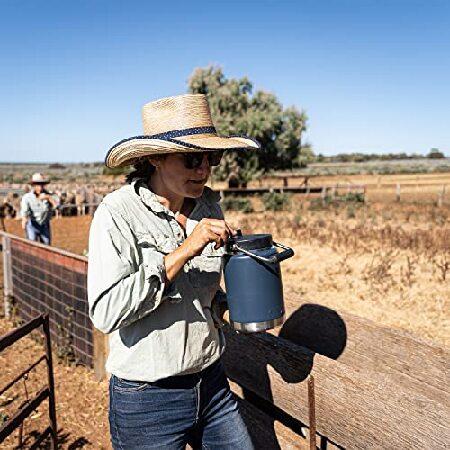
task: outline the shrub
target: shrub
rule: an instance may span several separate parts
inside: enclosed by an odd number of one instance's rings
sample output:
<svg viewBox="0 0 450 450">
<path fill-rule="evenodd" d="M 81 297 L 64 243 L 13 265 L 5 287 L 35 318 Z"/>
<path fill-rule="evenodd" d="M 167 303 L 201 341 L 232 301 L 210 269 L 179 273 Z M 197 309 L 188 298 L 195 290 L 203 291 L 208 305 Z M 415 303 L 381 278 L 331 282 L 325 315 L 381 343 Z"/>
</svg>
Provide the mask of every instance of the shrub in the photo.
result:
<svg viewBox="0 0 450 450">
<path fill-rule="evenodd" d="M 265 211 L 280 211 L 285 209 L 290 206 L 290 195 L 283 193 L 270 192 L 263 194 L 262 199 L 264 205 Z"/>
<path fill-rule="evenodd" d="M 222 200 L 221 205 L 224 210 L 243 211 L 241 212 L 248 213 L 253 212 L 253 207 L 249 199 L 241 197 L 227 197 Z"/>
<path fill-rule="evenodd" d="M 350 204 L 347 207 L 346 213 L 347 219 L 355 218 L 356 216 L 356 214 L 354 206 Z"/>
<path fill-rule="evenodd" d="M 313 198 L 310 200 L 308 209 L 311 211 L 321 211 L 329 209 L 330 202 L 326 196 L 324 199 L 320 198 Z"/>
<path fill-rule="evenodd" d="M 355 202 L 360 203 L 358 202 L 364 203 L 365 199 L 364 198 L 364 194 L 360 192 L 350 192 L 346 194 L 343 199 L 346 202 Z"/>
</svg>

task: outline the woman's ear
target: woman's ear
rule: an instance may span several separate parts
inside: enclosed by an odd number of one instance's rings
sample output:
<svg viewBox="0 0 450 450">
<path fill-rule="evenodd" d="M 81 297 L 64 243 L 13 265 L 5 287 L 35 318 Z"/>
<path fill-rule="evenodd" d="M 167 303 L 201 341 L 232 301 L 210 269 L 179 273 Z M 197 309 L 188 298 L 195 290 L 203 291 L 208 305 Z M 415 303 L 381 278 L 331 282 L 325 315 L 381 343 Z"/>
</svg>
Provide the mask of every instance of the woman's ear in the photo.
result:
<svg viewBox="0 0 450 450">
<path fill-rule="evenodd" d="M 158 157 L 159 156 L 151 155 L 153 156 L 148 156 L 148 159 L 151 164 L 155 167 L 158 167 L 159 163 L 160 165 L 160 161 Z"/>
<path fill-rule="evenodd" d="M 160 166 L 163 159 L 164 159 L 164 155 L 150 155 L 152 156 L 148 156 L 148 159 L 153 166 L 157 168 L 158 167 Z"/>
</svg>

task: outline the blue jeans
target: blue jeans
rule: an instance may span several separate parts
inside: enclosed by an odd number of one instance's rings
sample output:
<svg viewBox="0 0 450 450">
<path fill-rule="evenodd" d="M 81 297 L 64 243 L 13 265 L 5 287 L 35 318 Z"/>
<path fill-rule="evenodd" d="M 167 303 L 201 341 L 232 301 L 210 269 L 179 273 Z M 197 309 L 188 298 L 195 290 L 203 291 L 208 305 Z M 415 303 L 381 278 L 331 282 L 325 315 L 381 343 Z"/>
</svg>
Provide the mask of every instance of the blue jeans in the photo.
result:
<svg viewBox="0 0 450 450">
<path fill-rule="evenodd" d="M 45 244 L 50 245 L 51 241 L 50 224 L 48 221 L 40 224 L 32 220 L 28 220 L 25 229 L 27 238 L 33 241 L 41 242 Z"/>
<path fill-rule="evenodd" d="M 183 450 L 188 442 L 194 449 L 249 450 L 254 448 L 245 425 L 239 413 L 237 402 L 232 396 L 227 379 L 224 373 L 221 363 L 217 362 L 208 368 L 197 374 L 171 377 L 151 383 L 123 380 L 113 375 L 110 380 L 110 398 L 109 417 L 112 445 L 115 450 L 155 449 L 168 450 Z"/>
</svg>

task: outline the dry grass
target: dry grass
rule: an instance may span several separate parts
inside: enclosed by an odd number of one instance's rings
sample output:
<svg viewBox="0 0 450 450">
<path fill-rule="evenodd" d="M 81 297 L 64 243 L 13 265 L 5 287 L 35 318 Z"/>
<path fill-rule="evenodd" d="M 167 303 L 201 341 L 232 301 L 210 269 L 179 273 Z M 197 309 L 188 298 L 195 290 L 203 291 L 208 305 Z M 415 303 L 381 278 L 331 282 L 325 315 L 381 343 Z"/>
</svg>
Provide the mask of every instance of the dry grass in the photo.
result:
<svg viewBox="0 0 450 450">
<path fill-rule="evenodd" d="M 294 292 L 305 301 L 321 304 L 340 311 L 345 311 L 368 318 L 381 324 L 409 331 L 417 335 L 445 346 L 450 346 L 450 241 L 449 210 L 430 207 L 403 206 L 393 210 L 377 205 L 371 207 L 350 205 L 310 212 L 305 204 L 294 204 L 290 212 L 283 213 L 228 214 L 229 220 L 245 232 L 271 232 L 275 239 L 292 246 L 296 252 L 295 257 L 282 263 L 284 282 L 287 293 Z M 349 219 L 348 208 L 354 209 Z"/>
<path fill-rule="evenodd" d="M 289 212 L 272 213 L 268 212 L 247 214 L 228 212 L 227 217 L 232 224 L 246 232 L 271 232 L 275 239 L 292 246 L 296 252 L 295 257 L 282 263 L 286 292 L 296 292 L 305 301 L 318 303 L 338 310 L 342 310 L 371 319 L 378 323 L 406 330 L 445 346 L 450 346 L 450 208 L 437 208 L 431 205 L 397 205 L 395 209 L 385 204 L 328 206 L 318 211 L 311 211 L 307 202 L 294 201 Z M 54 245 L 81 254 L 86 250 L 90 216 L 76 218 L 64 218 L 53 221 Z M 19 222 L 7 222 L 9 230 L 20 234 Z"/>
</svg>

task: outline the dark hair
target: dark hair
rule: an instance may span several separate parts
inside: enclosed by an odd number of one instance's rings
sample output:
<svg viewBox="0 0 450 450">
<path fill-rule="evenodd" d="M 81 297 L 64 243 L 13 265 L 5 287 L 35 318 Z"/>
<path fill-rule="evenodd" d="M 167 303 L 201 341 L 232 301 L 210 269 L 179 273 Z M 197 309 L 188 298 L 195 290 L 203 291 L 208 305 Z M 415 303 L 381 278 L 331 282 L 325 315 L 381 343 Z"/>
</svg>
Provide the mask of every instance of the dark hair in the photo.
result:
<svg viewBox="0 0 450 450">
<path fill-rule="evenodd" d="M 134 170 L 129 173 L 126 177 L 126 181 L 129 185 L 133 180 L 135 178 L 143 178 L 147 180 L 150 179 L 151 175 L 155 172 L 155 166 L 152 165 L 148 158 L 144 157 L 138 159 L 133 166 Z"/>
</svg>

